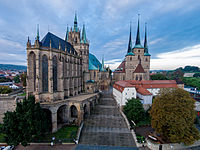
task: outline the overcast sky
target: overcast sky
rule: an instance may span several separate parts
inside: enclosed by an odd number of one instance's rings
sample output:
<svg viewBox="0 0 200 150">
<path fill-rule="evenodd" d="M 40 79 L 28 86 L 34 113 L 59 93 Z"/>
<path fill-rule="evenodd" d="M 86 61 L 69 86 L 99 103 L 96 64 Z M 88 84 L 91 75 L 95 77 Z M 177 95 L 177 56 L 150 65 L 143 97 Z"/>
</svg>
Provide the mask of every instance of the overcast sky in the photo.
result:
<svg viewBox="0 0 200 150">
<path fill-rule="evenodd" d="M 196 0 L 0 0 L 0 63 L 26 65 L 26 43 L 28 35 L 33 43 L 36 36 L 36 28 L 38 23 L 40 27 L 40 40 L 44 37 L 48 30 L 63 39 L 65 36 L 67 25 L 73 26 L 74 15 L 76 10 L 78 17 L 78 24 L 81 29 L 84 22 L 85 24 L 87 37 L 90 42 L 90 52 L 96 56 L 101 61 L 102 56 L 104 55 L 106 65 L 108 65 L 114 70 L 124 58 L 127 52 L 129 32 L 130 20 L 132 23 L 132 32 L 133 46 L 135 41 L 138 14 L 140 14 L 141 39 L 142 45 L 144 40 L 144 25 L 146 21 L 148 25 L 148 37 L 149 51 L 151 55 L 151 69 L 173 69 L 187 65 L 191 65 L 200 66 L 200 1 Z"/>
</svg>

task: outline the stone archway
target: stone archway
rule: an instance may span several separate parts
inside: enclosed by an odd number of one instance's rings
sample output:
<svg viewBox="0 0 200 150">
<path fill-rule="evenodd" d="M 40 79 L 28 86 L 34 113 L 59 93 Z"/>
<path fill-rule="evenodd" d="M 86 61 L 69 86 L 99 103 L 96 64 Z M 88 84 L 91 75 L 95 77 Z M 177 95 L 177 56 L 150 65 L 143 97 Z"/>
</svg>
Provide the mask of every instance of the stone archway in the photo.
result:
<svg viewBox="0 0 200 150">
<path fill-rule="evenodd" d="M 46 116 L 47 120 L 48 127 L 46 128 L 48 128 L 48 132 L 52 132 L 52 114 L 50 110 L 48 109 L 44 108 L 41 110 L 43 110 Z"/>
<path fill-rule="evenodd" d="M 60 106 L 57 111 L 57 127 L 60 128 L 61 127 L 67 123 L 68 123 L 68 119 L 67 114 L 68 110 L 67 112 L 67 105 L 63 104 L 65 105 Z"/>
<path fill-rule="evenodd" d="M 75 105 L 72 105 L 70 108 L 70 117 L 73 118 L 78 118 L 78 111 Z"/>
</svg>

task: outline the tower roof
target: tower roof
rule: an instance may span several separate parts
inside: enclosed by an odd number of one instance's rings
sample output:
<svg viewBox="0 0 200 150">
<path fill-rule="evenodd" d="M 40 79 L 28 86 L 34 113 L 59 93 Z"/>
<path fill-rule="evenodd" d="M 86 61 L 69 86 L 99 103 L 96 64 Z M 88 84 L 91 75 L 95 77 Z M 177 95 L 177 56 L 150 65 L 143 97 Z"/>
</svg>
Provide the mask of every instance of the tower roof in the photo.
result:
<svg viewBox="0 0 200 150">
<path fill-rule="evenodd" d="M 78 25 L 77 18 L 77 14 L 75 13 L 74 23 L 74 27 L 73 31 L 78 32 Z"/>
<path fill-rule="evenodd" d="M 87 43 L 86 33 L 85 28 L 85 24 L 83 24 L 83 28 L 82 33 L 81 43 L 85 43 L 83 44 Z"/>
<path fill-rule="evenodd" d="M 132 44 L 131 31 L 131 22 L 130 25 L 130 31 L 129 40 L 127 53 L 130 53 L 132 50 Z"/>
<path fill-rule="evenodd" d="M 139 63 L 133 73 L 145 73 L 145 72 L 141 64 L 142 63 Z"/>
<path fill-rule="evenodd" d="M 39 38 L 39 24 L 37 24 L 37 35 L 36 39 L 39 40 L 40 36 Z"/>
<path fill-rule="evenodd" d="M 68 41 L 69 29 L 69 27 L 67 25 L 66 37 L 65 36 L 65 41 Z"/>
<path fill-rule="evenodd" d="M 140 33 L 139 20 L 139 13 L 138 15 L 138 24 L 137 31 L 136 40 L 134 48 L 143 48 L 140 42 Z"/>
<path fill-rule="evenodd" d="M 100 71 L 106 71 L 104 68 L 104 55 L 102 58 L 102 62 Z"/>
<path fill-rule="evenodd" d="M 89 53 L 89 70 L 95 70 L 94 67 L 97 69 L 99 68 L 101 68 L 102 65 L 101 64 L 98 59 L 93 54 Z M 95 66 L 93 67 L 93 66 Z M 93 69 L 92 68 L 93 68 Z"/>
<path fill-rule="evenodd" d="M 145 23 L 145 34 L 144 47 L 144 56 L 152 56 L 148 53 L 148 49 L 147 38 L 147 23 Z"/>
</svg>

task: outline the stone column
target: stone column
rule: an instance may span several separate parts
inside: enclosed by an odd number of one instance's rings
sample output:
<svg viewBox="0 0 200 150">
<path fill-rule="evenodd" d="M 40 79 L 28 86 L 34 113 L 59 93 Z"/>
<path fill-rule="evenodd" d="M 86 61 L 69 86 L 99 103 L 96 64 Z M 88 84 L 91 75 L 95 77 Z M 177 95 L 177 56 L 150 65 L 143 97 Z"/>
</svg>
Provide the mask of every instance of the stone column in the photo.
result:
<svg viewBox="0 0 200 150">
<path fill-rule="evenodd" d="M 52 118 L 52 133 L 55 133 L 57 130 L 57 109 L 55 108 L 51 108 Z"/>
<path fill-rule="evenodd" d="M 84 110 L 81 104 L 80 103 L 78 109 L 77 107 L 78 111 L 78 125 L 80 125 L 83 120 Z"/>
<path fill-rule="evenodd" d="M 49 98 L 50 96 L 50 101 L 53 101 L 53 68 L 52 55 L 52 51 L 50 47 L 50 52 L 48 64 L 48 74 L 49 76 L 48 77 L 49 81 L 48 79 L 49 85 L 48 83 L 49 89 L 48 87 L 50 95 Z"/>
</svg>

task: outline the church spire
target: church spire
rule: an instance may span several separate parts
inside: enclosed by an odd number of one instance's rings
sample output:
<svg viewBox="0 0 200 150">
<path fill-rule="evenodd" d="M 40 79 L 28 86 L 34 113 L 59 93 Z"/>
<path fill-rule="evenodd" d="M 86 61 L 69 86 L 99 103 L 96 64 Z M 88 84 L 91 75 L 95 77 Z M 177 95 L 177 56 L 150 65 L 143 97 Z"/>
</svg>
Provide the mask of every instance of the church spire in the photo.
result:
<svg viewBox="0 0 200 150">
<path fill-rule="evenodd" d="M 103 55 L 102 60 L 101 71 L 104 71 L 104 57 Z"/>
<path fill-rule="evenodd" d="M 139 18 L 140 14 L 138 14 L 138 22 L 137 33 L 135 45 L 136 48 L 142 48 L 140 41 L 140 31 L 139 22 Z"/>
<path fill-rule="evenodd" d="M 68 25 L 67 24 L 67 29 L 66 34 L 65 41 L 68 41 L 69 29 Z"/>
<path fill-rule="evenodd" d="M 128 49 L 127 53 L 130 53 L 132 49 L 132 45 L 131 32 L 131 21 L 130 23 L 130 33 L 129 38 Z"/>
<path fill-rule="evenodd" d="M 147 23 L 145 23 L 145 36 L 144 45 L 145 53 L 148 53 L 148 49 L 147 40 Z"/>
<path fill-rule="evenodd" d="M 82 37 L 81 42 L 85 44 L 86 43 L 87 43 L 86 33 L 85 28 L 85 24 L 83 24 Z"/>
<path fill-rule="evenodd" d="M 37 36 L 36 38 L 39 42 L 39 24 L 37 24 Z"/>
<path fill-rule="evenodd" d="M 78 28 L 77 15 L 75 11 L 74 25 L 74 30 L 72 31 L 78 32 Z"/>
</svg>

